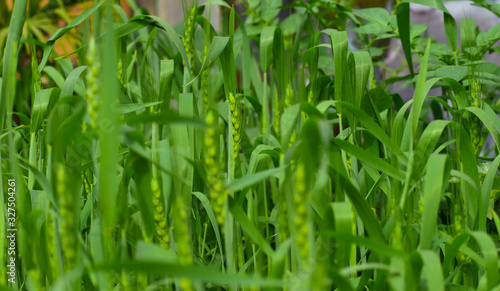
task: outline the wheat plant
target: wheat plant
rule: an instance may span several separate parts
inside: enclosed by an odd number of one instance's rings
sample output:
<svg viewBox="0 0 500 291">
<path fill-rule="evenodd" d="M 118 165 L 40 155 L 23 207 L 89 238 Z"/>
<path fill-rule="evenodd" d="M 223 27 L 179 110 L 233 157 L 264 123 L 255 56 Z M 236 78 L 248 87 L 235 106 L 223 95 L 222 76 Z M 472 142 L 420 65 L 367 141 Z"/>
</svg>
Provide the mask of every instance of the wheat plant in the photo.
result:
<svg viewBox="0 0 500 291">
<path fill-rule="evenodd" d="M 0 212 L 0 283 L 2 290 L 499 290 L 498 220 L 500 126 L 499 65 L 485 61 L 487 55 L 499 56 L 500 24 L 482 32 L 470 17 L 458 24 L 441 1 L 414 0 L 397 2 L 391 12 L 383 8 L 356 9 L 352 1 L 294 1 L 286 6 L 280 1 L 257 0 L 184 2 L 185 21 L 175 26 L 137 6 L 133 1 L 95 0 L 94 5 L 49 37 L 45 43 L 22 35 L 28 0 L 15 0 L 1 67 L 0 138 L 2 205 Z M 409 2 L 425 5 L 443 12 L 446 44 L 426 37 L 427 25 L 410 23 Z M 86 27 L 80 48 L 62 57 L 51 48 L 77 27 Z M 391 69 L 384 61 L 383 39 L 394 39 L 402 45 L 401 67 Z M 25 43 L 33 50 L 32 65 L 20 64 L 18 53 Z M 216 31 L 210 21 L 213 4 L 222 11 L 222 28 Z M 411 88 L 411 98 L 403 98 L 392 90 L 397 82 Z M 497 14 L 499 5 L 474 1 Z M 119 5 L 126 1 L 131 13 Z M 348 34 L 347 21 L 355 26 Z"/>
</svg>

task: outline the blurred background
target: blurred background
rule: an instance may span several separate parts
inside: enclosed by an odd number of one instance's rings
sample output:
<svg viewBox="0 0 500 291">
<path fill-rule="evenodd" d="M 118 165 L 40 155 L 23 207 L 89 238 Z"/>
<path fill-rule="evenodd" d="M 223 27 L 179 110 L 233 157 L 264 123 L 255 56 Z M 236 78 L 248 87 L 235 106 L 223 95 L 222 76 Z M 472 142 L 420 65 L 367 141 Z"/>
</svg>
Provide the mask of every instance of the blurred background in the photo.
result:
<svg viewBox="0 0 500 291">
<path fill-rule="evenodd" d="M 479 0 L 474 1 L 442 1 L 445 6 L 456 20 L 459 30 L 460 28 L 460 19 L 465 18 L 474 18 L 480 30 L 487 31 L 492 27 L 500 22 L 499 12 L 497 15 L 478 5 L 488 5 L 488 3 L 500 3 L 500 0 L 487 1 Z M 443 21 L 443 13 L 438 10 L 417 4 L 410 4 L 411 21 L 414 25 L 422 23 L 427 25 L 427 36 L 434 38 L 437 42 L 446 43 L 446 39 Z M 144 7 L 153 14 L 157 15 L 165 19 L 174 25 L 182 22 L 184 15 L 182 7 L 183 3 L 190 5 L 191 0 L 136 0 L 139 5 Z M 390 47 L 382 57 L 385 61 L 388 68 L 397 69 L 405 62 L 404 54 L 399 40 L 393 39 L 386 43 L 380 43 L 382 45 Z M 317 2 L 334 2 L 339 3 L 348 7 L 358 8 L 383 7 L 390 11 L 397 0 L 320 0 Z M 261 1 L 269 1 L 280 2 L 279 4 L 286 5 L 300 1 L 288 0 L 224 0 L 230 5 L 234 5 L 237 11 L 242 12 L 246 10 L 245 7 L 251 7 L 255 8 L 259 5 Z M 222 18 L 221 11 L 219 6 L 213 5 L 211 11 L 211 18 L 212 24 L 216 30 L 221 28 Z M 404 88 L 404 83 L 393 84 L 393 90 L 401 95 L 406 100 L 411 98 L 412 88 Z M 493 62 L 500 65 L 500 60 L 493 55 L 487 55 L 485 61 Z M 280 12 L 281 19 L 294 12 L 293 9 L 285 9 Z M 334 15 L 325 13 L 324 18 L 335 17 Z M 352 48 L 356 49 L 356 43 L 351 43 Z M 207 2 L 207 0 L 200 0 L 199 3 Z M 245 18 L 246 14 L 241 16 Z"/>
</svg>

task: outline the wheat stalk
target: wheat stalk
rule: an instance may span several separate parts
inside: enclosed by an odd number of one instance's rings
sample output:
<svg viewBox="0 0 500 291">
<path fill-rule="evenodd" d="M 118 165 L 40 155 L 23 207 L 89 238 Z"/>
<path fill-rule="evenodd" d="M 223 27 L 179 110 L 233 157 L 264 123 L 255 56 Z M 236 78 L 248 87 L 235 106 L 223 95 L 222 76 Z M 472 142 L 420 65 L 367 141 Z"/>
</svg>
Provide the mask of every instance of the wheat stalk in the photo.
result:
<svg viewBox="0 0 500 291">
<path fill-rule="evenodd" d="M 95 128 L 98 122 L 99 96 L 100 87 L 99 80 L 99 76 L 100 64 L 96 50 L 96 40 L 92 37 L 90 38 L 87 56 L 88 69 L 87 76 L 87 89 L 85 93 L 85 98 L 87 102 L 87 111 L 90 117 L 90 121 L 89 124 L 91 128 Z"/>
</svg>

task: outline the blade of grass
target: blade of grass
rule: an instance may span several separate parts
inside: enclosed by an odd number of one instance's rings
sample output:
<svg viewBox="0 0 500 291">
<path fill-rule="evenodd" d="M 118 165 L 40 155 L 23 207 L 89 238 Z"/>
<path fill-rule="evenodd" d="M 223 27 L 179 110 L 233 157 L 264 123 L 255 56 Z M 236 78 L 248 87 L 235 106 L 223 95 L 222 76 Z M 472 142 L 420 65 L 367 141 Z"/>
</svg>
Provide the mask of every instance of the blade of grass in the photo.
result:
<svg viewBox="0 0 500 291">
<path fill-rule="evenodd" d="M 68 75 L 68 76 L 64 82 L 64 84 L 61 91 L 61 96 L 67 96 L 72 95 L 75 90 L 78 95 L 83 97 L 84 91 L 83 87 L 78 82 L 80 76 L 87 68 L 87 66 L 81 66 L 76 68 Z"/>
<path fill-rule="evenodd" d="M 331 204 L 334 220 L 334 228 L 336 232 L 349 235 L 352 234 L 353 226 L 352 227 L 353 216 L 350 203 L 344 202 L 335 202 Z M 337 247 L 336 258 L 337 266 L 341 268 L 349 266 L 349 257 L 351 253 L 351 243 L 348 241 L 339 241 Z"/>
<path fill-rule="evenodd" d="M 68 32 L 80 24 L 89 17 L 104 4 L 105 0 L 102 0 L 91 7 L 71 21 L 66 27 L 58 29 L 47 41 L 44 47 L 44 51 L 41 63 L 39 65 L 39 70 L 42 71 L 46 64 L 51 53 L 56 40 L 57 40 L 63 36 Z"/>
<path fill-rule="evenodd" d="M 241 226 L 243 231 L 251 238 L 254 243 L 256 243 L 263 252 L 270 257 L 274 257 L 274 251 L 266 240 L 259 231 L 253 224 L 248 217 L 238 205 L 235 202 L 230 208 L 231 213 L 233 214 L 234 218 Z"/>
<path fill-rule="evenodd" d="M 336 164 L 332 161 L 338 161 L 335 163 L 339 163 L 340 159 L 340 152 L 337 150 L 335 154 L 330 157 L 331 165 L 333 164 L 335 168 L 330 168 L 336 176 L 338 180 L 338 182 L 345 190 L 346 195 L 349 197 L 351 203 L 356 211 L 356 212 L 361 219 L 366 230 L 372 239 L 378 242 L 385 242 L 386 240 L 382 230 L 382 228 L 370 207 L 367 201 L 361 195 L 357 189 L 353 186 L 346 176 L 343 165 L 341 164 Z"/>
<path fill-rule="evenodd" d="M 369 164 L 375 168 L 391 176 L 400 180 L 405 180 L 405 175 L 400 170 L 392 166 L 376 156 L 367 151 L 364 150 L 348 142 L 342 140 L 338 138 L 332 138 L 332 141 L 340 148 L 350 154 L 356 157 L 361 161 Z"/>
<path fill-rule="evenodd" d="M 399 37 L 401 41 L 403 49 L 408 65 L 408 67 L 412 76 L 414 75 L 413 63 L 411 50 L 410 35 L 410 28 L 411 24 L 410 19 L 410 4 L 407 2 L 402 2 L 397 5 L 396 11 L 397 21 L 399 33 Z"/>
<path fill-rule="evenodd" d="M 426 250 L 421 250 L 420 253 L 423 263 L 422 274 L 426 279 L 429 290 L 443 291 L 445 290 L 444 285 L 442 272 L 440 258 L 434 252 Z"/>
<path fill-rule="evenodd" d="M 364 125 L 366 129 L 400 158 L 403 162 L 407 163 L 407 158 L 402 152 L 400 148 L 396 145 L 382 128 L 374 122 L 372 118 L 371 118 L 364 112 L 360 109 L 351 104 L 344 102 L 339 102 L 342 106 L 348 110 Z"/>
<path fill-rule="evenodd" d="M 185 87 L 191 85 L 196 79 L 200 77 L 201 73 L 209 67 L 219 56 L 225 48 L 230 38 L 226 37 L 219 37 L 217 36 L 213 38 L 213 42 L 210 46 L 206 59 L 205 59 L 199 72 L 193 79 L 186 84 L 182 86 Z"/>
<path fill-rule="evenodd" d="M 417 175 L 421 172 L 427 163 L 429 157 L 434 150 L 445 128 L 451 121 L 437 120 L 428 125 L 421 136 L 416 148 L 415 153 L 415 161 L 416 161 L 414 174 Z"/>
<path fill-rule="evenodd" d="M 44 118 L 50 114 L 50 110 L 59 97 L 61 91 L 57 88 L 51 88 L 49 89 L 43 89 L 37 92 L 35 99 L 34 104 L 32 111 L 32 117 L 30 129 L 32 133 L 36 132 L 41 128 Z"/>
<path fill-rule="evenodd" d="M 0 129 L 11 129 L 13 104 L 16 92 L 16 74 L 18 62 L 18 51 L 23 27 L 26 15 L 27 0 L 14 1 L 14 6 L 12 11 L 5 48 L 3 55 L 2 85 L 0 99 Z M 26 208 L 22 203 L 28 202 L 24 197 L 22 182 L 22 176 L 17 161 L 17 152 L 13 144 L 12 135 L 8 135 L 8 143 L 12 172 L 17 180 L 18 190 L 18 194 L 17 210 L 21 213 L 17 214 L 24 217 Z M 6 229 L 5 210 L 3 206 L 5 203 L 3 194 L 0 199 L 2 206 L 0 212 L 1 217 L 0 222 L 0 235 L 6 239 Z M 2 264 L 0 271 L 6 275 L 6 266 L 3 261 L 6 256 L 6 245 L 4 239 L 0 244 L 0 256 Z M 4 174 L 3 165 L 0 168 L 0 189 L 4 190 Z M 2 276 L 0 280 L 0 285 L 7 286 L 6 276 Z M 0 160 L 4 161 L 5 156 L 0 153 Z M 0 148 L 4 143 L 0 139 Z"/>
<path fill-rule="evenodd" d="M 485 112 L 485 111 L 480 108 L 472 106 L 471 106 L 464 109 L 470 112 L 471 112 L 477 116 L 488 130 L 490 132 L 493 139 L 498 150 L 500 150 L 500 137 L 499 135 L 500 131 L 498 131 L 495 127 L 495 125 L 494 120 L 498 120 L 498 117 L 495 117 L 493 121 Z"/>
<path fill-rule="evenodd" d="M 207 196 L 199 192 L 193 192 L 192 194 L 199 199 L 205 209 L 206 210 L 213 228 L 215 233 L 216 239 L 219 246 L 219 249 L 221 253 L 222 261 L 224 256 L 223 251 L 222 242 L 219 227 L 212 207 L 209 200 L 208 200 Z"/>
<path fill-rule="evenodd" d="M 484 260 L 484 265 L 487 281 L 487 289 L 491 290 L 498 285 L 499 281 L 499 276 L 498 272 L 499 268 L 498 263 L 498 253 L 495 244 L 491 238 L 487 233 L 476 231 L 471 232 L 471 236 L 476 240 L 482 251 Z"/>
<path fill-rule="evenodd" d="M 118 158 L 117 154 L 119 146 L 118 139 L 119 124 L 116 111 L 113 108 L 118 97 L 117 68 L 116 52 L 115 35 L 113 25 L 114 19 L 110 0 L 108 0 L 106 10 L 106 21 L 108 25 L 104 35 L 102 46 L 100 46 L 102 58 L 102 81 L 101 91 L 102 105 L 100 109 L 100 120 L 99 127 L 102 133 L 100 140 L 101 161 L 100 166 L 101 199 L 100 210 L 102 219 L 103 247 L 105 258 L 110 261 L 113 257 L 114 244 L 113 229 L 117 218 L 116 207 L 116 203 L 118 196 L 118 182 L 116 173 L 117 171 Z"/>
<path fill-rule="evenodd" d="M 245 176 L 241 178 L 237 179 L 230 183 L 227 187 L 227 189 L 232 191 L 234 192 L 239 191 L 258 183 L 280 172 L 286 168 L 286 166 L 282 166 L 284 167 L 274 168 L 276 169 L 270 169 L 253 174 Z"/>
<path fill-rule="evenodd" d="M 344 89 L 346 81 L 342 72 L 345 72 L 347 68 L 347 63 L 348 41 L 347 32 L 333 31 L 330 35 L 333 57 L 334 57 L 335 73 L 334 85 L 335 87 L 335 101 L 344 101 L 345 98 L 343 97 Z M 342 112 L 340 108 L 338 108 L 340 115 Z"/>
<path fill-rule="evenodd" d="M 457 148 L 459 152 L 459 156 L 462 163 L 462 170 L 472 181 L 473 185 L 464 182 L 462 183 L 465 188 L 464 193 L 468 193 L 465 197 L 467 205 L 468 218 L 469 228 L 473 230 L 477 227 L 477 219 L 478 215 L 487 215 L 482 213 L 483 209 L 479 204 L 483 202 L 480 198 L 480 188 L 479 175 L 477 167 L 477 162 L 474 153 L 473 145 L 469 136 L 463 127 L 459 124 L 455 123 L 451 123 L 452 131 L 457 141 Z"/>
<path fill-rule="evenodd" d="M 444 193 L 449 176 L 449 167 L 447 170 L 447 156 L 432 154 L 427 164 L 427 172 L 425 176 L 423 195 L 423 209 L 420 236 L 420 242 L 419 249 L 430 249 L 432 241 L 435 236 L 436 224 L 439 206 L 443 193 Z"/>
<path fill-rule="evenodd" d="M 425 98 L 426 93 L 425 90 L 425 86 L 427 74 L 428 62 L 430 51 L 431 46 L 431 42 L 429 38 L 427 45 L 424 56 L 421 62 L 421 69 L 419 73 L 417 82 L 413 98 L 413 105 L 410 114 L 409 118 L 411 126 L 411 130 L 405 130 L 406 132 L 410 132 L 413 136 L 414 141 L 418 140 L 417 135 L 417 128 L 420 115 Z"/>
<path fill-rule="evenodd" d="M 177 263 L 162 263 L 151 261 L 124 261 L 113 263 L 101 264 L 97 266 L 97 270 L 124 270 L 147 272 L 151 274 L 165 275 L 172 276 L 176 278 L 187 278 L 195 282 L 202 282 L 220 284 L 224 286 L 227 284 L 237 284 L 241 286 L 248 286 L 273 287 L 280 288 L 283 284 L 281 280 L 271 279 L 257 278 L 253 276 L 244 276 L 232 274 L 227 274 L 206 268 L 195 266 L 184 266 Z"/>
</svg>

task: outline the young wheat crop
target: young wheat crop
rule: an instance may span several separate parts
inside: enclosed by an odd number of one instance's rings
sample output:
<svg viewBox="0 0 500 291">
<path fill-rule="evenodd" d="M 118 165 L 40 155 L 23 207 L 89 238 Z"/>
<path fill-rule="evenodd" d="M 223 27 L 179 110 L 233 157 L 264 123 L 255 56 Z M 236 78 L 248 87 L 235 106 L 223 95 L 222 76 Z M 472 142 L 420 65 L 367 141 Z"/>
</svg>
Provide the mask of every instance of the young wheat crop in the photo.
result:
<svg viewBox="0 0 500 291">
<path fill-rule="evenodd" d="M 185 21 L 175 26 L 128 1 L 90 1 L 87 9 L 42 43 L 30 36 L 37 33 L 27 12 L 28 0 L 15 0 L 1 67 L 0 94 L 1 129 L 0 141 L 2 204 L 0 226 L 0 285 L 7 290 L 500 290 L 498 216 L 500 127 L 499 66 L 485 60 L 488 55 L 497 56 L 500 24 L 482 32 L 471 17 L 461 21 L 460 27 L 441 1 L 398 1 L 391 12 L 382 7 L 355 9 L 351 1 L 297 1 L 285 6 L 283 1 L 183 1 Z M 409 2 L 425 5 L 443 12 L 446 44 L 427 38 L 427 24 L 410 23 Z M 380 39 L 396 39 L 402 46 L 401 67 L 391 69 L 384 61 L 385 47 L 379 47 Z M 62 57 L 51 49 L 64 36 L 79 29 L 82 33 L 82 46 Z M 221 10 L 221 29 L 215 29 L 210 20 L 213 7 Z M 392 90 L 393 84 L 404 82 L 412 96 L 401 96 Z M 478 5 L 497 13 L 499 7 L 477 0 Z M 31 46 L 29 58 L 19 47 Z M 356 49 L 349 47 L 356 35 Z"/>
</svg>

